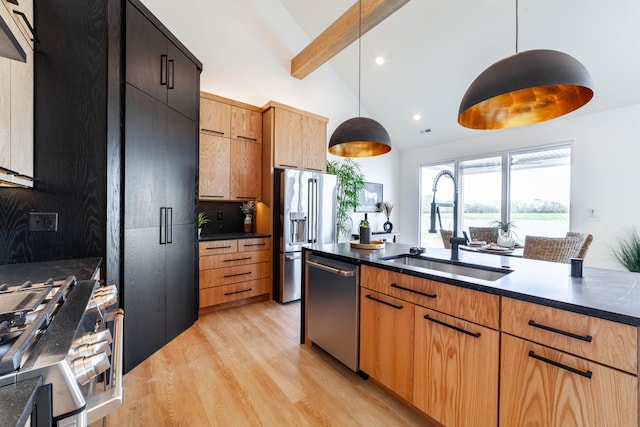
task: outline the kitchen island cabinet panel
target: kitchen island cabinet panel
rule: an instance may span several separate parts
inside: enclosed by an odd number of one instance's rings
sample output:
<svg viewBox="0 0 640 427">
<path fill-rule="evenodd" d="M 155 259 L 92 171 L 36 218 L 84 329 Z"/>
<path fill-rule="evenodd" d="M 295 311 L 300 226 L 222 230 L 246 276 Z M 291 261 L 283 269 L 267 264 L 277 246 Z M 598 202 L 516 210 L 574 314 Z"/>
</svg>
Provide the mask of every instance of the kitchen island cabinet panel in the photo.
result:
<svg viewBox="0 0 640 427">
<path fill-rule="evenodd" d="M 637 377 L 587 360 L 515 337 L 503 333 L 501 354 L 500 427 L 538 426 L 553 427 L 580 427 L 585 426 L 638 427 L 638 381 Z"/>
<path fill-rule="evenodd" d="M 455 286 L 422 278 L 364 265 L 361 270 L 361 283 L 368 288 L 429 308 L 471 321 L 498 330 L 500 311 L 500 298 L 495 295 Z"/>
<path fill-rule="evenodd" d="M 499 342 L 499 332 L 491 329 L 420 307 L 416 307 L 415 314 L 414 387 L 413 404 L 438 422 L 451 427 L 466 427 L 472 419 L 474 426 L 496 427 L 498 422 Z"/>
<path fill-rule="evenodd" d="M 408 401 L 412 401 L 413 391 L 414 341 L 414 305 L 365 288 L 361 288 L 360 305 L 360 369 L 378 382 Z"/>
<path fill-rule="evenodd" d="M 541 344 L 559 349 L 637 375 L 638 351 L 638 328 L 602 319 L 508 298 L 503 298 L 502 307 L 503 331 Z"/>
</svg>

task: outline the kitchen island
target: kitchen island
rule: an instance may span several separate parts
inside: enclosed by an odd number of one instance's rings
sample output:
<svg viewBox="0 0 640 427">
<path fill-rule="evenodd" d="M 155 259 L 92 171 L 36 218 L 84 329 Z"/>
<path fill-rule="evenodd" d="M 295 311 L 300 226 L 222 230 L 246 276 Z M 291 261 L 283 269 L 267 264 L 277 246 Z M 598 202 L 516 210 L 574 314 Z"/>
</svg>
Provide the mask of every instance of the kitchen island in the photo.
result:
<svg viewBox="0 0 640 427">
<path fill-rule="evenodd" d="M 583 277 L 570 277 L 571 265 L 460 251 L 458 263 L 499 272 L 496 277 L 485 279 L 406 265 L 389 259 L 409 253 L 410 246 L 387 243 L 384 249 L 373 251 L 354 249 L 347 243 L 305 248 L 305 258 L 312 254 L 360 265 L 360 370 L 380 384 L 444 425 L 469 425 L 470 420 L 478 420 L 475 425 L 510 426 L 531 422 L 536 425 L 638 425 L 638 327 L 640 323 L 640 274 L 584 267 Z M 446 262 L 452 253 L 444 249 L 428 249 L 423 256 Z M 302 341 L 309 343 L 304 322 L 307 302 L 303 293 Z"/>
</svg>

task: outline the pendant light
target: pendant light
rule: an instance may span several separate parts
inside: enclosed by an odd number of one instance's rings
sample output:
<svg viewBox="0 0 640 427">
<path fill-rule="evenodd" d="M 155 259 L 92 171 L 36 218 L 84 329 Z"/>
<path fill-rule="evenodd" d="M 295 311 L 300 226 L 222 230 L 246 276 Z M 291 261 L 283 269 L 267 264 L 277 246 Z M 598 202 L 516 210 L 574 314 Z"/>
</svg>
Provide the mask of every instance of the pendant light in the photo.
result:
<svg viewBox="0 0 640 427">
<path fill-rule="evenodd" d="M 568 114 L 589 102 L 593 96 L 592 81 L 589 72 L 578 60 L 562 52 L 551 50 L 534 50 L 518 53 L 518 1 L 516 0 L 516 54 L 495 63 L 478 76 L 467 90 L 460 104 L 458 122 L 462 126 L 474 129 L 496 129 L 511 128 L 538 123 Z"/>
<path fill-rule="evenodd" d="M 370 157 L 388 153 L 391 149 L 391 143 L 389 135 L 383 126 L 375 120 L 368 118 L 360 117 L 361 64 L 362 9 L 362 0 L 358 3 L 360 8 L 359 25 L 358 52 L 358 117 L 349 119 L 344 122 L 337 127 L 330 138 L 328 150 L 331 154 L 344 157 Z"/>
</svg>

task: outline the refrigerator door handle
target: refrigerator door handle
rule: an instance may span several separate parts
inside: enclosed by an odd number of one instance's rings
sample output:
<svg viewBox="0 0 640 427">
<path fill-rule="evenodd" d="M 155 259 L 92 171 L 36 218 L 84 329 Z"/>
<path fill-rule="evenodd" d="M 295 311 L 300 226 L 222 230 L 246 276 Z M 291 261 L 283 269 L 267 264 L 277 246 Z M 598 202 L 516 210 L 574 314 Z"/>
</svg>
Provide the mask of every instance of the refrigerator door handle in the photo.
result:
<svg viewBox="0 0 640 427">
<path fill-rule="evenodd" d="M 315 178 L 309 178 L 309 196 L 308 200 L 309 223 L 309 234 L 308 243 L 318 243 L 318 180 Z"/>
</svg>

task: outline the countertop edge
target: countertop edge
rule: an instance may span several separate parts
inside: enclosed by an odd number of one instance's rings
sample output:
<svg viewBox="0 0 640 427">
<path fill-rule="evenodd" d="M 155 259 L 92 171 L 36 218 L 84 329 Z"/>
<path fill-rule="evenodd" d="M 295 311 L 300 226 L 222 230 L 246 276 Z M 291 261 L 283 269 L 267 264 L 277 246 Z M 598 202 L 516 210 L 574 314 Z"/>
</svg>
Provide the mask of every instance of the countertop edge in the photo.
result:
<svg viewBox="0 0 640 427">
<path fill-rule="evenodd" d="M 347 245 L 341 244 L 320 247 L 307 247 L 302 250 L 337 260 L 358 265 L 366 265 L 439 282 L 496 295 L 520 300 L 634 326 L 640 326 L 640 308 L 634 313 L 626 313 L 622 310 L 617 311 L 605 305 L 619 303 L 613 295 L 610 301 L 602 300 L 602 295 L 607 296 L 607 289 L 599 283 L 588 282 L 590 289 L 595 296 L 589 301 L 579 301 L 571 296 L 582 292 L 584 287 L 581 280 L 568 277 L 563 272 L 571 267 L 567 264 L 560 264 L 529 260 L 509 260 L 516 265 L 514 269 L 521 269 L 525 271 L 506 280 L 507 286 L 496 284 L 490 285 L 479 279 L 461 280 L 436 274 L 423 273 L 411 269 L 393 265 L 380 259 L 395 254 L 408 253 L 408 245 L 390 244 L 382 251 L 367 251 L 352 249 Z M 531 286 L 539 281 L 549 280 L 556 278 L 560 286 L 565 286 L 564 300 L 545 293 L 544 286 L 538 289 Z M 611 291 L 615 290 L 615 278 L 626 278 L 630 275 L 640 283 L 640 274 L 590 268 L 585 268 L 585 275 L 593 273 L 612 276 Z M 628 289 L 616 290 L 637 302 L 636 306 L 640 306 L 640 290 L 634 281 Z M 551 272 L 537 275 L 541 278 L 522 280 L 528 269 L 530 273 L 534 271 L 538 273 L 542 266 Z M 475 254 L 485 257 L 489 260 L 494 261 L 507 258 L 495 255 Z M 444 250 L 437 250 L 436 255 L 443 259 Z M 520 286 L 516 285 L 518 280 L 525 282 Z M 527 268 L 528 261 L 531 266 Z"/>
</svg>

